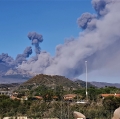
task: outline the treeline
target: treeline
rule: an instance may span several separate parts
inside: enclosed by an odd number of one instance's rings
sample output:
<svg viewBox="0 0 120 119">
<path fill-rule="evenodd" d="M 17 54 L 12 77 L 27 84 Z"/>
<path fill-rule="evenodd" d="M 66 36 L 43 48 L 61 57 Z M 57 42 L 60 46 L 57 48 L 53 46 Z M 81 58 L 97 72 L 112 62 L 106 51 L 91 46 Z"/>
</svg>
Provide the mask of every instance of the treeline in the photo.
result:
<svg viewBox="0 0 120 119">
<path fill-rule="evenodd" d="M 78 111 L 86 115 L 86 117 L 88 117 L 92 119 L 109 119 L 111 118 L 114 111 L 114 110 L 120 106 L 120 99 L 119 97 L 109 96 L 103 99 L 102 98 L 100 94 L 109 93 L 115 94 L 116 93 L 120 93 L 120 89 L 113 87 L 98 88 L 92 87 L 88 88 L 88 95 L 89 103 L 83 104 L 77 104 L 76 101 L 79 100 L 84 100 L 86 97 L 84 88 L 82 88 L 75 90 L 71 87 L 68 91 L 62 89 L 64 88 L 60 86 L 53 88 L 55 89 L 51 89 L 45 86 L 40 86 L 35 89 L 25 91 L 21 90 L 21 92 L 19 89 L 19 95 L 17 96 L 21 97 L 25 95 L 28 96 L 28 100 L 13 100 L 8 97 L 9 96 L 3 96 L 5 95 L 0 96 L 0 117 L 11 116 L 20 116 L 22 115 L 27 116 L 31 118 L 41 118 L 39 119 L 48 118 L 55 118 L 55 117 L 63 119 L 70 118 L 68 119 L 73 119 L 73 111 Z M 77 97 L 72 101 L 65 101 L 63 98 L 64 95 L 70 93 L 77 94 Z M 32 98 L 34 96 L 38 95 L 36 96 L 42 96 L 43 98 L 42 102 L 41 100 Z M 53 99 L 54 96 L 58 97 L 55 99 Z"/>
</svg>

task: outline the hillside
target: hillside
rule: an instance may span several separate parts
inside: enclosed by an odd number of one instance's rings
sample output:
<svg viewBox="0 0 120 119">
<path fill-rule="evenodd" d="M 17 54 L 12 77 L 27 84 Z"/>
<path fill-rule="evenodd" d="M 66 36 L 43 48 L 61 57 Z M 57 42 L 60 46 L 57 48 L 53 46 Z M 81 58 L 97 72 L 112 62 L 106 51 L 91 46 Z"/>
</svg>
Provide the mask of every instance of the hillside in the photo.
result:
<svg viewBox="0 0 120 119">
<path fill-rule="evenodd" d="M 86 87 L 86 82 L 81 80 L 78 80 L 78 79 L 74 82 L 76 83 L 82 87 Z M 87 87 L 98 87 L 90 82 L 87 82 Z"/>
<path fill-rule="evenodd" d="M 71 80 L 63 76 L 53 75 L 48 75 L 40 74 L 33 77 L 34 78 L 23 77 L 20 75 L 14 75 L 16 76 L 10 75 L 8 77 L 8 75 L 0 77 L 0 84 L 5 84 L 18 83 L 22 83 L 21 86 L 30 86 L 34 85 L 32 86 L 39 85 L 46 85 L 48 87 L 60 86 L 67 87 L 71 87 L 75 88 L 84 87 L 86 86 L 86 82 L 79 79 L 77 79 L 74 81 Z M 88 87 L 92 87 L 90 86 L 101 88 L 101 87 L 110 86 L 120 88 L 120 84 L 119 83 L 115 83 L 99 82 L 88 82 L 87 85 Z"/>
<path fill-rule="evenodd" d="M 24 84 L 20 85 L 26 87 L 24 86 L 34 85 L 44 85 L 48 87 L 61 86 L 65 87 L 65 88 L 69 87 L 78 88 L 79 87 L 78 84 L 67 78 L 63 76 L 53 75 L 54 76 L 50 75 L 38 74 L 40 75 L 37 75 L 34 77 L 23 83 Z"/>
</svg>

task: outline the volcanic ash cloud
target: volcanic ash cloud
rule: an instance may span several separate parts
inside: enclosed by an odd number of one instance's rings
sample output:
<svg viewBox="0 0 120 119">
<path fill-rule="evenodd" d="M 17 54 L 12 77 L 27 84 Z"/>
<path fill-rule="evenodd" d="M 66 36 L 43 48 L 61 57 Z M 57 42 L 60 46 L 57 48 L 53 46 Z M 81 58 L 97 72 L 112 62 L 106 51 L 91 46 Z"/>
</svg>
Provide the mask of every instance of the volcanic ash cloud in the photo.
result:
<svg viewBox="0 0 120 119">
<path fill-rule="evenodd" d="M 28 34 L 28 38 L 32 41 L 32 45 L 36 46 L 35 47 L 35 50 L 36 54 L 40 54 L 40 48 L 39 43 L 43 41 L 43 39 L 42 35 L 35 32 L 29 32 Z"/>
<path fill-rule="evenodd" d="M 85 69 L 85 65 L 84 63 L 86 59 L 90 68 L 89 71 L 95 70 L 98 69 L 109 66 L 110 63 L 115 68 L 117 60 L 118 62 L 120 59 L 119 55 L 120 53 L 120 46 L 119 48 L 120 40 L 120 32 L 119 34 L 120 28 L 120 17 L 119 13 L 120 9 L 120 2 L 116 0 L 117 1 L 107 0 L 92 0 L 92 4 L 95 9 L 97 14 L 95 15 L 94 15 L 90 13 L 83 13 L 77 20 L 78 26 L 83 29 L 85 30 L 79 34 L 81 35 L 77 38 L 70 39 L 68 40 L 63 44 L 56 46 L 56 55 L 52 58 L 49 53 L 45 52 L 40 52 L 39 43 L 42 42 L 42 35 L 39 35 L 39 39 L 37 34 L 35 33 L 30 33 L 28 36 L 31 41 L 32 39 L 32 44 L 34 44 L 36 49 L 36 54 L 39 54 L 38 57 L 37 61 L 29 59 L 29 60 L 21 64 L 19 67 L 26 70 L 38 73 L 42 73 L 56 75 L 63 75 L 70 78 L 74 78 L 84 73 Z M 116 62 L 113 62 L 113 58 L 116 61 Z M 116 57 L 117 59 L 114 58 L 112 56 Z"/>
<path fill-rule="evenodd" d="M 23 53 L 24 54 L 18 54 L 15 61 L 17 66 L 17 64 L 21 64 L 24 60 L 25 62 L 27 57 L 28 58 L 32 53 L 32 48 L 30 47 L 26 47 L 26 48 Z"/>
</svg>

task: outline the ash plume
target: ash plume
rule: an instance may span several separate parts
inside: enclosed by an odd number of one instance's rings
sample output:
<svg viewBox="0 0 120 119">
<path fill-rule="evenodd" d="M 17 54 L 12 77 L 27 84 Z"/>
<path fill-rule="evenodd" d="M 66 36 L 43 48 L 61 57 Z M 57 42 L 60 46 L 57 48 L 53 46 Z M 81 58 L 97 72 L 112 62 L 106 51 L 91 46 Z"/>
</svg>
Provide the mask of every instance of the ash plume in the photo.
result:
<svg viewBox="0 0 120 119">
<path fill-rule="evenodd" d="M 107 6 L 112 3 L 116 3 L 112 0 L 92 0 L 92 2 L 91 2 L 94 8 L 97 13 L 96 15 L 94 14 L 89 13 L 87 12 L 82 14 L 77 20 L 78 26 L 83 29 L 86 30 L 84 29 L 93 30 L 96 28 L 96 23 L 98 18 L 102 17 L 108 13 L 109 12 L 109 8 Z M 116 2 L 119 0 L 115 0 Z"/>
<path fill-rule="evenodd" d="M 28 58 L 32 53 L 32 48 L 30 47 L 26 47 L 26 48 L 23 53 L 24 54 L 18 54 L 15 61 L 16 61 L 17 64 L 21 64 L 24 60 L 25 62 L 27 57 Z"/>
<path fill-rule="evenodd" d="M 32 53 L 32 48 L 30 47 L 26 47 L 26 49 L 25 49 L 23 54 L 25 57 L 25 58 L 29 57 Z"/>
<path fill-rule="evenodd" d="M 96 23 L 95 25 L 96 21 L 96 15 L 88 13 L 84 13 L 81 15 L 82 16 L 78 18 L 77 21 L 79 27 L 83 29 L 86 29 L 87 28 L 91 30 L 96 28 Z"/>
<path fill-rule="evenodd" d="M 6 63 L 10 65 L 12 65 L 14 63 L 14 59 L 6 53 L 2 53 L 0 56 L 0 63 Z"/>
<path fill-rule="evenodd" d="M 115 1 L 115 2 L 119 0 L 92 0 L 92 4 L 98 15 L 102 16 L 106 14 L 107 14 L 108 10 L 109 11 L 106 7 L 107 5 Z"/>
<path fill-rule="evenodd" d="M 0 75 L 4 74 L 4 72 L 5 72 L 9 69 L 15 66 L 15 63 L 13 58 L 6 53 L 2 53 L 0 56 Z"/>
<path fill-rule="evenodd" d="M 28 34 L 28 38 L 32 41 L 32 45 L 36 46 L 35 47 L 35 50 L 36 54 L 40 54 L 40 48 L 39 43 L 43 41 L 43 39 L 42 35 L 35 32 L 29 32 Z"/>
<path fill-rule="evenodd" d="M 94 7 L 97 12 L 96 16 L 99 15 L 103 15 L 100 17 L 94 17 L 94 15 L 90 14 L 86 17 L 86 13 L 82 16 L 83 22 L 82 19 L 79 23 L 81 28 L 84 29 L 77 38 L 73 38 L 69 40 L 68 40 L 63 44 L 56 46 L 56 55 L 52 58 L 48 52 L 42 52 L 38 54 L 38 58 L 36 61 L 34 60 L 29 59 L 28 61 L 22 63 L 19 67 L 19 68 L 36 73 L 50 74 L 53 75 L 61 75 L 65 76 L 69 78 L 74 78 L 79 76 L 85 72 L 85 62 L 87 59 L 90 69 L 87 70 L 91 71 L 98 70 L 103 68 L 104 69 L 111 70 L 113 75 L 116 71 L 116 70 L 120 71 L 120 62 L 119 64 L 120 58 L 120 35 L 119 30 L 120 32 L 120 26 L 119 21 L 120 23 L 120 17 L 119 13 L 120 9 L 120 4 L 117 0 L 113 2 L 109 2 L 108 0 L 92 0 L 92 3 Z M 89 28 L 89 24 L 92 22 L 95 26 L 94 30 Z M 36 38 L 32 38 L 31 34 L 30 40 L 34 39 Z M 95 23 L 91 21 L 95 19 Z M 103 3 L 99 2 L 102 1 Z"/>
</svg>

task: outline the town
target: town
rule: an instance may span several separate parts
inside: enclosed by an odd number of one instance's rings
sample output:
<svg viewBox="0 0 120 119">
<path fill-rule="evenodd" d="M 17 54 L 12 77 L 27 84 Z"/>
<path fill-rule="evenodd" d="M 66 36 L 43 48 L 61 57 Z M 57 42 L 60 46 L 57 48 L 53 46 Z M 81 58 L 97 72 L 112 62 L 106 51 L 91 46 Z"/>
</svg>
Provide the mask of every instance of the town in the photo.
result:
<svg viewBox="0 0 120 119">
<path fill-rule="evenodd" d="M 88 94 L 86 98 L 86 88 L 79 83 L 79 84 L 67 79 L 67 78 L 60 76 L 43 75 L 41 74 L 36 76 L 24 83 L 19 85 L 17 83 L 17 88 L 13 86 L 14 87 L 1 87 L 0 90 L 0 100 L 1 110 L 0 112 L 1 118 L 8 117 L 12 118 L 10 117 L 27 118 L 38 118 L 42 119 L 47 118 L 71 119 L 75 118 L 74 117 L 73 112 L 76 111 L 83 113 L 87 118 L 108 119 L 112 118 L 114 111 L 114 110 L 118 108 L 120 103 L 120 89 L 115 87 L 109 87 L 107 86 L 103 88 L 98 88 L 94 86 L 88 85 Z M 61 79 L 62 83 L 56 83 L 60 81 Z M 65 81 L 65 85 L 63 85 L 64 83 Z M 46 82 L 41 82 L 44 81 Z"/>
</svg>

